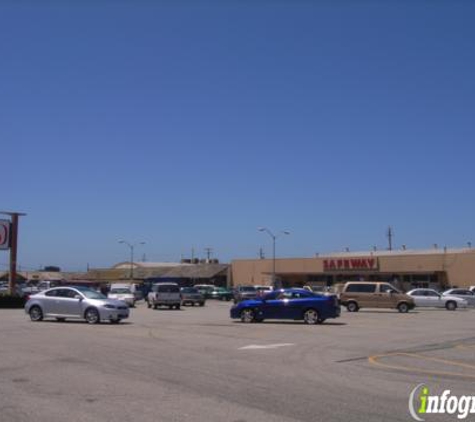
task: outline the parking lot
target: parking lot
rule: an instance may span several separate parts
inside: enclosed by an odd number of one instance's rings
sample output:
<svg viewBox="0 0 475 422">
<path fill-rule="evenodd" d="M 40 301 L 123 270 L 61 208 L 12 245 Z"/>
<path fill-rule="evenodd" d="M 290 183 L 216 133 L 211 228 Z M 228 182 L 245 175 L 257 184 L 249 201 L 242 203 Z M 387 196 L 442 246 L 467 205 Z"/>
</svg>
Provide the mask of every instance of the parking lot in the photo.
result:
<svg viewBox="0 0 475 422">
<path fill-rule="evenodd" d="M 0 418 L 1 422 L 128 421 L 380 421 L 409 421 L 408 400 L 411 390 L 422 382 L 436 389 L 450 389 L 453 394 L 472 395 L 475 378 L 475 334 L 473 330 L 475 309 L 451 311 L 431 309 L 417 310 L 404 315 L 392 310 L 363 310 L 357 313 L 342 312 L 342 317 L 313 327 L 297 322 L 270 321 L 258 324 L 245 324 L 229 319 L 230 302 L 208 301 L 205 307 L 184 307 L 180 310 L 148 309 L 143 302 L 131 311 L 130 319 L 118 325 L 47 321 L 33 323 L 22 310 L 0 310 Z M 443 418 L 431 415 L 433 420 L 456 420 L 455 416 Z"/>
</svg>

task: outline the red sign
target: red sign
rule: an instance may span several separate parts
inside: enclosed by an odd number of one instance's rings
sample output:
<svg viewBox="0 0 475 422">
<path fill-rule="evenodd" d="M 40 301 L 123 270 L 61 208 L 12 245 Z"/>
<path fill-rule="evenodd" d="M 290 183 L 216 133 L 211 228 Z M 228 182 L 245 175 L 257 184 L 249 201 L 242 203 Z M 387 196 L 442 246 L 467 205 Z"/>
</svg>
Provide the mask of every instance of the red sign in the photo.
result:
<svg viewBox="0 0 475 422">
<path fill-rule="evenodd" d="M 0 250 L 10 249 L 10 224 L 11 224 L 9 220 L 0 220 Z"/>
<path fill-rule="evenodd" d="M 324 269 L 325 271 L 356 270 L 378 270 L 378 260 L 375 258 L 347 258 L 345 259 L 326 259 L 323 261 Z"/>
</svg>

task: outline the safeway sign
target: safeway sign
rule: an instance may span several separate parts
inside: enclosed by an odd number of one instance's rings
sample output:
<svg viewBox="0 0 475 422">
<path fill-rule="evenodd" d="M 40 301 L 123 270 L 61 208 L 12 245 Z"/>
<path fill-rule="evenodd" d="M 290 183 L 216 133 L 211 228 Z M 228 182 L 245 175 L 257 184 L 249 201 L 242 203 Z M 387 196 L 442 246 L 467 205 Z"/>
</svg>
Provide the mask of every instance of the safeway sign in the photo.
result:
<svg viewBox="0 0 475 422">
<path fill-rule="evenodd" d="M 10 248 L 10 230 L 11 222 L 8 220 L 0 220 L 0 250 L 5 250 Z"/>
</svg>

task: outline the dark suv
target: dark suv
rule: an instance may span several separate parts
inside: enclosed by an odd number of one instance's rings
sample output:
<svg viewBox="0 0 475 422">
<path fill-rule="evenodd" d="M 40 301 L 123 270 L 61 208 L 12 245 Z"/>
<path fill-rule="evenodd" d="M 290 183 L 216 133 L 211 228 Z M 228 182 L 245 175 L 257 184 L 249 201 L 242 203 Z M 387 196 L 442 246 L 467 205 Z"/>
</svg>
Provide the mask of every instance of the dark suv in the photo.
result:
<svg viewBox="0 0 475 422">
<path fill-rule="evenodd" d="M 253 299 L 257 297 L 258 296 L 258 292 L 255 286 L 239 286 L 234 289 L 234 303 L 236 303 L 240 302 L 244 300 Z"/>
</svg>

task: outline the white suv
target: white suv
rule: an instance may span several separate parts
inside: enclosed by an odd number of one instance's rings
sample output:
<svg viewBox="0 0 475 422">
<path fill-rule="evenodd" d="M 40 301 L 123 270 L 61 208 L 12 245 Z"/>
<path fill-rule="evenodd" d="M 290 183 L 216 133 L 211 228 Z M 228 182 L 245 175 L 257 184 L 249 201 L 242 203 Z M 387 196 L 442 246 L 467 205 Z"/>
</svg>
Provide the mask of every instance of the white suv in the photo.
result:
<svg viewBox="0 0 475 422">
<path fill-rule="evenodd" d="M 156 309 L 160 306 L 167 306 L 171 309 L 175 308 L 180 310 L 181 302 L 181 298 L 180 289 L 177 283 L 157 283 L 152 285 L 152 289 L 149 293 L 147 297 L 147 302 L 148 308 L 152 307 Z"/>
</svg>

